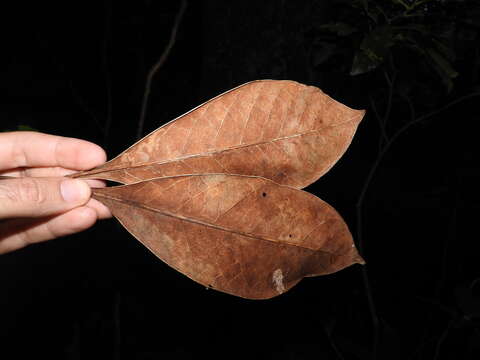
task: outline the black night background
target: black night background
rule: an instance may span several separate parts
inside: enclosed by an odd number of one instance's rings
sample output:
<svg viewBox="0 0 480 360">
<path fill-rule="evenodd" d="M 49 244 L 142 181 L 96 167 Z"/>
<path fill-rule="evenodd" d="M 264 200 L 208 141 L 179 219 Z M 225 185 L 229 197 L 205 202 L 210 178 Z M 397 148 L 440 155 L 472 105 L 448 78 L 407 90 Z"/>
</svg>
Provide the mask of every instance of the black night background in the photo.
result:
<svg viewBox="0 0 480 360">
<path fill-rule="evenodd" d="M 114 220 L 101 221 L 87 231 L 0 256 L 0 359 L 200 359 L 412 359 L 480 359 L 480 282 L 478 216 L 480 208 L 477 124 L 480 119 L 480 5 L 478 1 L 459 0 L 247 1 L 121 1 L 105 0 L 88 2 L 3 2 L 0 6 L 0 131 L 27 129 L 88 140 L 105 147 L 110 159 L 136 141 L 146 76 L 165 51 L 177 16 L 181 16 L 173 47 L 153 78 L 143 135 L 226 90 L 255 79 L 288 79 L 319 87 L 336 100 L 367 113 L 345 155 L 326 175 L 306 189 L 335 207 L 347 222 L 368 265 L 355 265 L 332 275 L 305 279 L 287 293 L 270 300 L 251 301 L 206 289 L 162 263 Z"/>
</svg>

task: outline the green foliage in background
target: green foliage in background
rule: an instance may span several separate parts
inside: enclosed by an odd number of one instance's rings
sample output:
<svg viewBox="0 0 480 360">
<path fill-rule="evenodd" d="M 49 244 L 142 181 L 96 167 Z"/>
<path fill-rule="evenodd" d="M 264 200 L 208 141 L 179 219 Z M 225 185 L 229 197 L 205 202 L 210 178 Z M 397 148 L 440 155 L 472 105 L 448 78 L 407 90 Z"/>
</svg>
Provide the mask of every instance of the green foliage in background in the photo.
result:
<svg viewBox="0 0 480 360">
<path fill-rule="evenodd" d="M 28 125 L 22 124 L 20 124 L 15 127 L 17 128 L 9 129 L 1 129 L 0 132 L 20 131 L 40 131 Z"/>
<path fill-rule="evenodd" d="M 377 154 L 363 184 L 357 203 L 357 219 L 356 240 L 361 253 L 364 257 L 363 234 L 363 205 L 374 176 L 392 145 L 415 125 L 437 116 L 446 110 L 480 96 L 479 76 L 480 70 L 480 0 L 337 0 L 331 15 L 332 22 L 316 26 L 314 37 L 316 51 L 313 64 L 325 72 L 341 72 L 360 88 L 369 89 L 360 95 L 370 104 L 367 117 L 377 120 L 379 130 Z M 457 302 L 463 312 L 452 310 L 446 305 L 442 305 L 451 315 L 451 323 L 466 328 L 471 327 L 478 318 L 478 306 L 464 307 L 463 303 L 471 303 L 473 284 L 468 287 L 461 285 Z M 366 268 L 362 268 L 365 287 L 374 329 L 371 358 L 376 360 L 381 337 L 385 337 L 384 319 L 377 314 Z M 442 345 L 452 326 L 449 326 L 437 340 L 434 358 L 438 359 Z M 429 335 L 429 327 L 425 326 L 416 354 L 422 350 Z M 453 171 L 447 175 L 451 184 L 458 183 L 457 174 Z M 444 277 L 434 290 L 437 297 L 444 285 Z M 437 298 L 434 302 L 441 303 L 445 299 Z M 447 237 L 444 247 L 445 255 L 448 242 Z M 446 268 L 444 256 L 442 267 Z"/>
<path fill-rule="evenodd" d="M 349 71 L 352 76 L 367 74 L 383 68 L 389 75 L 394 73 L 412 74 L 412 67 L 418 67 L 418 73 L 423 71 L 442 83 L 447 93 L 452 92 L 454 81 L 458 75 L 455 64 L 478 38 L 480 26 L 480 2 L 464 0 L 336 0 L 333 22 L 317 26 L 318 35 L 322 37 L 321 45 L 327 50 L 328 55 L 316 61 L 316 66 L 327 62 L 340 54 L 349 58 Z M 415 79 L 415 75 L 404 77 L 410 81 L 410 87 L 407 81 L 403 81 L 403 92 L 408 94 L 418 80 L 424 81 L 428 79 Z M 478 59 L 478 53 L 473 55 Z"/>
</svg>

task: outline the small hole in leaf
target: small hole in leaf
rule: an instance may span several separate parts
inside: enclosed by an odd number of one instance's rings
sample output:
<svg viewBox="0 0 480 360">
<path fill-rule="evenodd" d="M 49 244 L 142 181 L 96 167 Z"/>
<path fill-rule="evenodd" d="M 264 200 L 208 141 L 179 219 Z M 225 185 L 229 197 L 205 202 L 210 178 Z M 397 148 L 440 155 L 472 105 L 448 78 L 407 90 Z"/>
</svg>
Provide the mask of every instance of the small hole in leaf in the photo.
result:
<svg viewBox="0 0 480 360">
<path fill-rule="evenodd" d="M 267 195 L 264 191 L 262 194 L 263 197 L 266 197 Z"/>
</svg>

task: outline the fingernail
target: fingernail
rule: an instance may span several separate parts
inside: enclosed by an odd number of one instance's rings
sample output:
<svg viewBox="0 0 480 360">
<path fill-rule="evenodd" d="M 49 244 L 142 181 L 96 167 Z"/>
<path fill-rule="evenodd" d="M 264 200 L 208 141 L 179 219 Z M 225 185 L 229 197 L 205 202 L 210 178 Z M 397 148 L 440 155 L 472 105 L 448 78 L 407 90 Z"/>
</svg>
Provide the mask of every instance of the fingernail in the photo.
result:
<svg viewBox="0 0 480 360">
<path fill-rule="evenodd" d="M 90 194 L 90 189 L 88 185 L 84 182 L 80 180 L 72 179 L 68 179 L 61 182 L 60 186 L 61 194 L 63 198 L 66 202 L 79 202 L 82 200 L 87 200 Z"/>
</svg>

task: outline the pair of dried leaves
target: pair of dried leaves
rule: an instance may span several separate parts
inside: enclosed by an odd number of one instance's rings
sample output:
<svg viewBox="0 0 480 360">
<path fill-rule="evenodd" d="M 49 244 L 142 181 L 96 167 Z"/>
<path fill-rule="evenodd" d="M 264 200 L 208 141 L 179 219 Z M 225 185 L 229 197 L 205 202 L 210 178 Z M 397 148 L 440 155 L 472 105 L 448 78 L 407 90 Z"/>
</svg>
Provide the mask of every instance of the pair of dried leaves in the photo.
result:
<svg viewBox="0 0 480 360">
<path fill-rule="evenodd" d="M 364 112 L 351 109 L 335 101 L 316 88 L 291 81 L 264 80 L 247 83 L 216 97 L 156 130 L 107 163 L 89 171 L 78 173 L 73 177 L 111 180 L 127 185 L 95 189 L 92 196 L 106 205 L 125 228 L 164 262 L 194 280 L 208 287 L 245 298 L 258 299 L 271 298 L 288 290 L 304 277 L 333 273 L 355 263 L 364 263 L 355 248 L 348 226 L 333 208 L 312 194 L 299 190 L 315 181 L 332 167 L 348 147 Z"/>
</svg>

